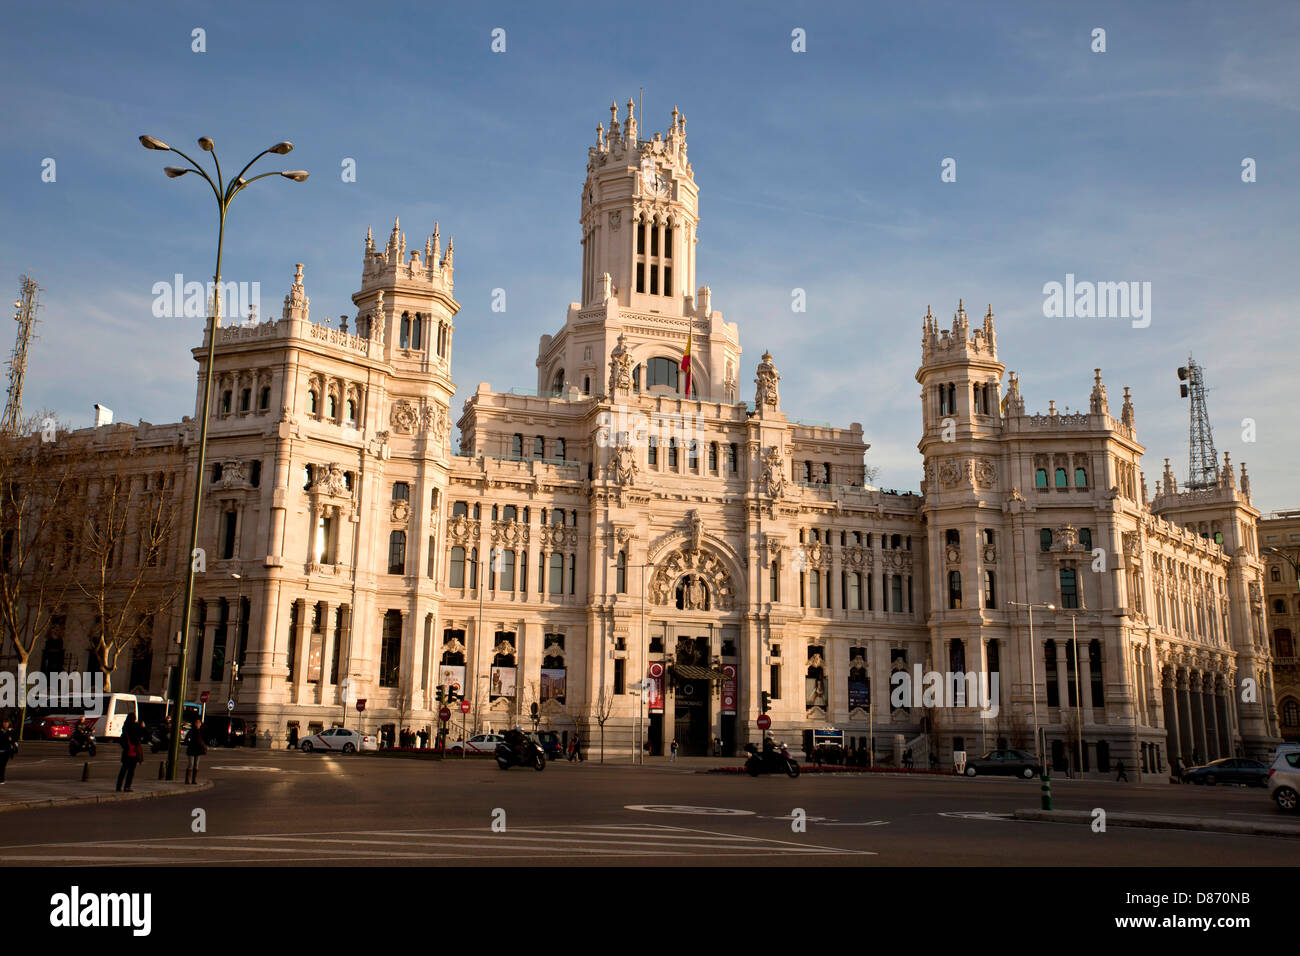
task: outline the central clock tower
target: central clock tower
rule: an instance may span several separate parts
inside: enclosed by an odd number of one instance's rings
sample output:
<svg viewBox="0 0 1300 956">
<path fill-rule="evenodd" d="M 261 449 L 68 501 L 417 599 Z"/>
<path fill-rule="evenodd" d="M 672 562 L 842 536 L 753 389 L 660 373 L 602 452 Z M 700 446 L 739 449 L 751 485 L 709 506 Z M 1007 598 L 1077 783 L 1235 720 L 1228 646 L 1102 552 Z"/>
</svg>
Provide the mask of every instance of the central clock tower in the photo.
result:
<svg viewBox="0 0 1300 956">
<path fill-rule="evenodd" d="M 598 306 L 612 296 L 622 308 L 683 317 L 689 310 L 688 300 L 694 298 L 696 236 L 698 225 L 698 193 L 687 155 L 685 117 L 674 107 L 669 131 L 641 141 L 633 102 L 629 99 L 624 120 L 620 123 L 617 104 L 611 104 L 608 130 L 603 123 L 597 126 L 595 145 L 589 148 L 587 175 L 582 194 L 581 213 L 583 256 L 581 307 Z"/>
</svg>

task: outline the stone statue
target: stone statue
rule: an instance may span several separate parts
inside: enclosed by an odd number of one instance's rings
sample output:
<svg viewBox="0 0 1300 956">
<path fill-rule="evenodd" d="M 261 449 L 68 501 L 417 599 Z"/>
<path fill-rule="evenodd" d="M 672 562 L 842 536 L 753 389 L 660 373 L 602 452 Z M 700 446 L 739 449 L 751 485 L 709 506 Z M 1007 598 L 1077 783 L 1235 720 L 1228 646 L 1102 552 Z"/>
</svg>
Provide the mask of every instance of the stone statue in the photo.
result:
<svg viewBox="0 0 1300 956">
<path fill-rule="evenodd" d="M 783 457 L 777 447 L 773 446 L 768 452 L 764 461 L 764 471 L 762 479 L 765 492 L 773 498 L 779 498 L 784 494 L 785 474 Z"/>
<path fill-rule="evenodd" d="M 610 367 L 609 390 L 612 395 L 621 390 L 630 390 L 632 386 L 632 359 L 626 347 L 624 334 L 620 333 L 616 346 L 610 353 Z"/>
<path fill-rule="evenodd" d="M 761 410 L 765 405 L 775 408 L 779 407 L 779 397 L 777 384 L 780 379 L 779 373 L 772 362 L 772 356 L 769 352 L 765 352 L 757 369 L 757 376 L 755 380 L 757 387 L 755 403 L 756 409 Z"/>
<path fill-rule="evenodd" d="M 614 479 L 618 485 L 629 485 L 635 482 L 637 471 L 637 462 L 635 454 L 625 439 L 615 448 L 611 467 Z"/>
</svg>

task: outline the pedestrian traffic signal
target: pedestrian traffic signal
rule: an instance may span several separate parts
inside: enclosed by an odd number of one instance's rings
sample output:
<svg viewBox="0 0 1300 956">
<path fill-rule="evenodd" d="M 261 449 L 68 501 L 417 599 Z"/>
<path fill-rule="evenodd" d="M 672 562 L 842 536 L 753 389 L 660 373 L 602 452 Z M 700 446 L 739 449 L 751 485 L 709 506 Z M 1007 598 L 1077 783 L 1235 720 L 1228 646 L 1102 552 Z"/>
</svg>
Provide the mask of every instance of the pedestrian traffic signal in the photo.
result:
<svg viewBox="0 0 1300 956">
<path fill-rule="evenodd" d="M 538 717 L 539 711 L 538 704 L 534 701 L 530 706 L 530 713 L 532 718 L 535 719 Z"/>
<path fill-rule="evenodd" d="M 437 686 L 436 699 L 439 704 L 445 703 L 445 688 L 441 685 Z"/>
<path fill-rule="evenodd" d="M 763 691 L 765 692 L 761 692 L 761 698 L 760 713 L 766 714 L 770 711 L 771 696 L 769 692 Z"/>
</svg>

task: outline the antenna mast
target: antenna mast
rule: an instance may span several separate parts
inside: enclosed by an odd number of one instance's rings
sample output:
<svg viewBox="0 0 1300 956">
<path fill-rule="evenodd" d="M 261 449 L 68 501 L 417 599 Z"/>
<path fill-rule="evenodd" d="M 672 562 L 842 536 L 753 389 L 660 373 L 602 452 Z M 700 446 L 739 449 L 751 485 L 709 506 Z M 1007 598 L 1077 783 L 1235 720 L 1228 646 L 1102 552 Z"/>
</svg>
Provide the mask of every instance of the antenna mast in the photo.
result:
<svg viewBox="0 0 1300 956">
<path fill-rule="evenodd" d="M 29 276 L 23 275 L 20 279 L 20 294 L 14 305 L 15 311 L 14 318 L 18 325 L 15 345 L 9 363 L 9 381 L 7 402 L 0 425 L 0 434 L 15 435 L 21 427 L 22 412 L 21 407 L 28 351 L 37 319 L 40 288 Z"/>
<path fill-rule="evenodd" d="M 1190 356 L 1187 365 L 1177 370 L 1180 381 L 1180 396 L 1190 399 L 1189 469 L 1187 486 L 1189 490 L 1201 489 L 1217 486 L 1219 477 L 1218 459 L 1207 408 L 1203 369 Z"/>
</svg>

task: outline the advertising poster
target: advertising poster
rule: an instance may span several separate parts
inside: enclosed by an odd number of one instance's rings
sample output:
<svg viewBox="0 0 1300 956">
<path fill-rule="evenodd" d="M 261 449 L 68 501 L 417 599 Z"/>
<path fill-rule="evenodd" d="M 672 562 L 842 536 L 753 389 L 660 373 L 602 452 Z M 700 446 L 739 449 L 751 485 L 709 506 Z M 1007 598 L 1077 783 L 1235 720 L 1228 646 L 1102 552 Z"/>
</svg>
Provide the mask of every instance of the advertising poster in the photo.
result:
<svg viewBox="0 0 1300 956">
<path fill-rule="evenodd" d="M 735 665 L 727 664 L 722 667 L 724 675 L 721 696 L 721 713 L 725 715 L 736 715 L 737 687 L 737 669 Z"/>
<path fill-rule="evenodd" d="M 464 694 L 465 678 L 465 667 L 461 665 L 440 665 L 438 675 L 438 685 L 445 687 L 459 694 Z"/>
<path fill-rule="evenodd" d="M 647 700 L 648 709 L 649 713 L 662 713 L 664 708 L 664 670 L 661 664 L 651 664 L 649 677 L 650 685 Z"/>
<path fill-rule="evenodd" d="M 320 682 L 322 673 L 323 641 L 323 635 L 315 634 L 311 636 L 309 644 L 307 678 L 309 682 Z"/>
<path fill-rule="evenodd" d="M 826 708 L 828 704 L 827 684 L 825 677 L 807 677 L 806 682 L 806 706 L 813 707 Z"/>
<path fill-rule="evenodd" d="M 541 699 L 543 703 L 552 700 L 560 704 L 565 703 L 566 681 L 567 670 L 563 668 L 542 668 L 540 672 L 541 686 Z"/>
<path fill-rule="evenodd" d="M 849 703 L 850 710 L 857 708 L 867 709 L 869 705 L 869 685 L 866 681 L 860 680 L 851 680 L 848 685 Z"/>
<path fill-rule="evenodd" d="M 493 698 L 502 697 L 508 697 L 512 698 L 516 696 L 516 668 L 512 666 L 492 666 L 490 673 L 489 696 Z"/>
</svg>

